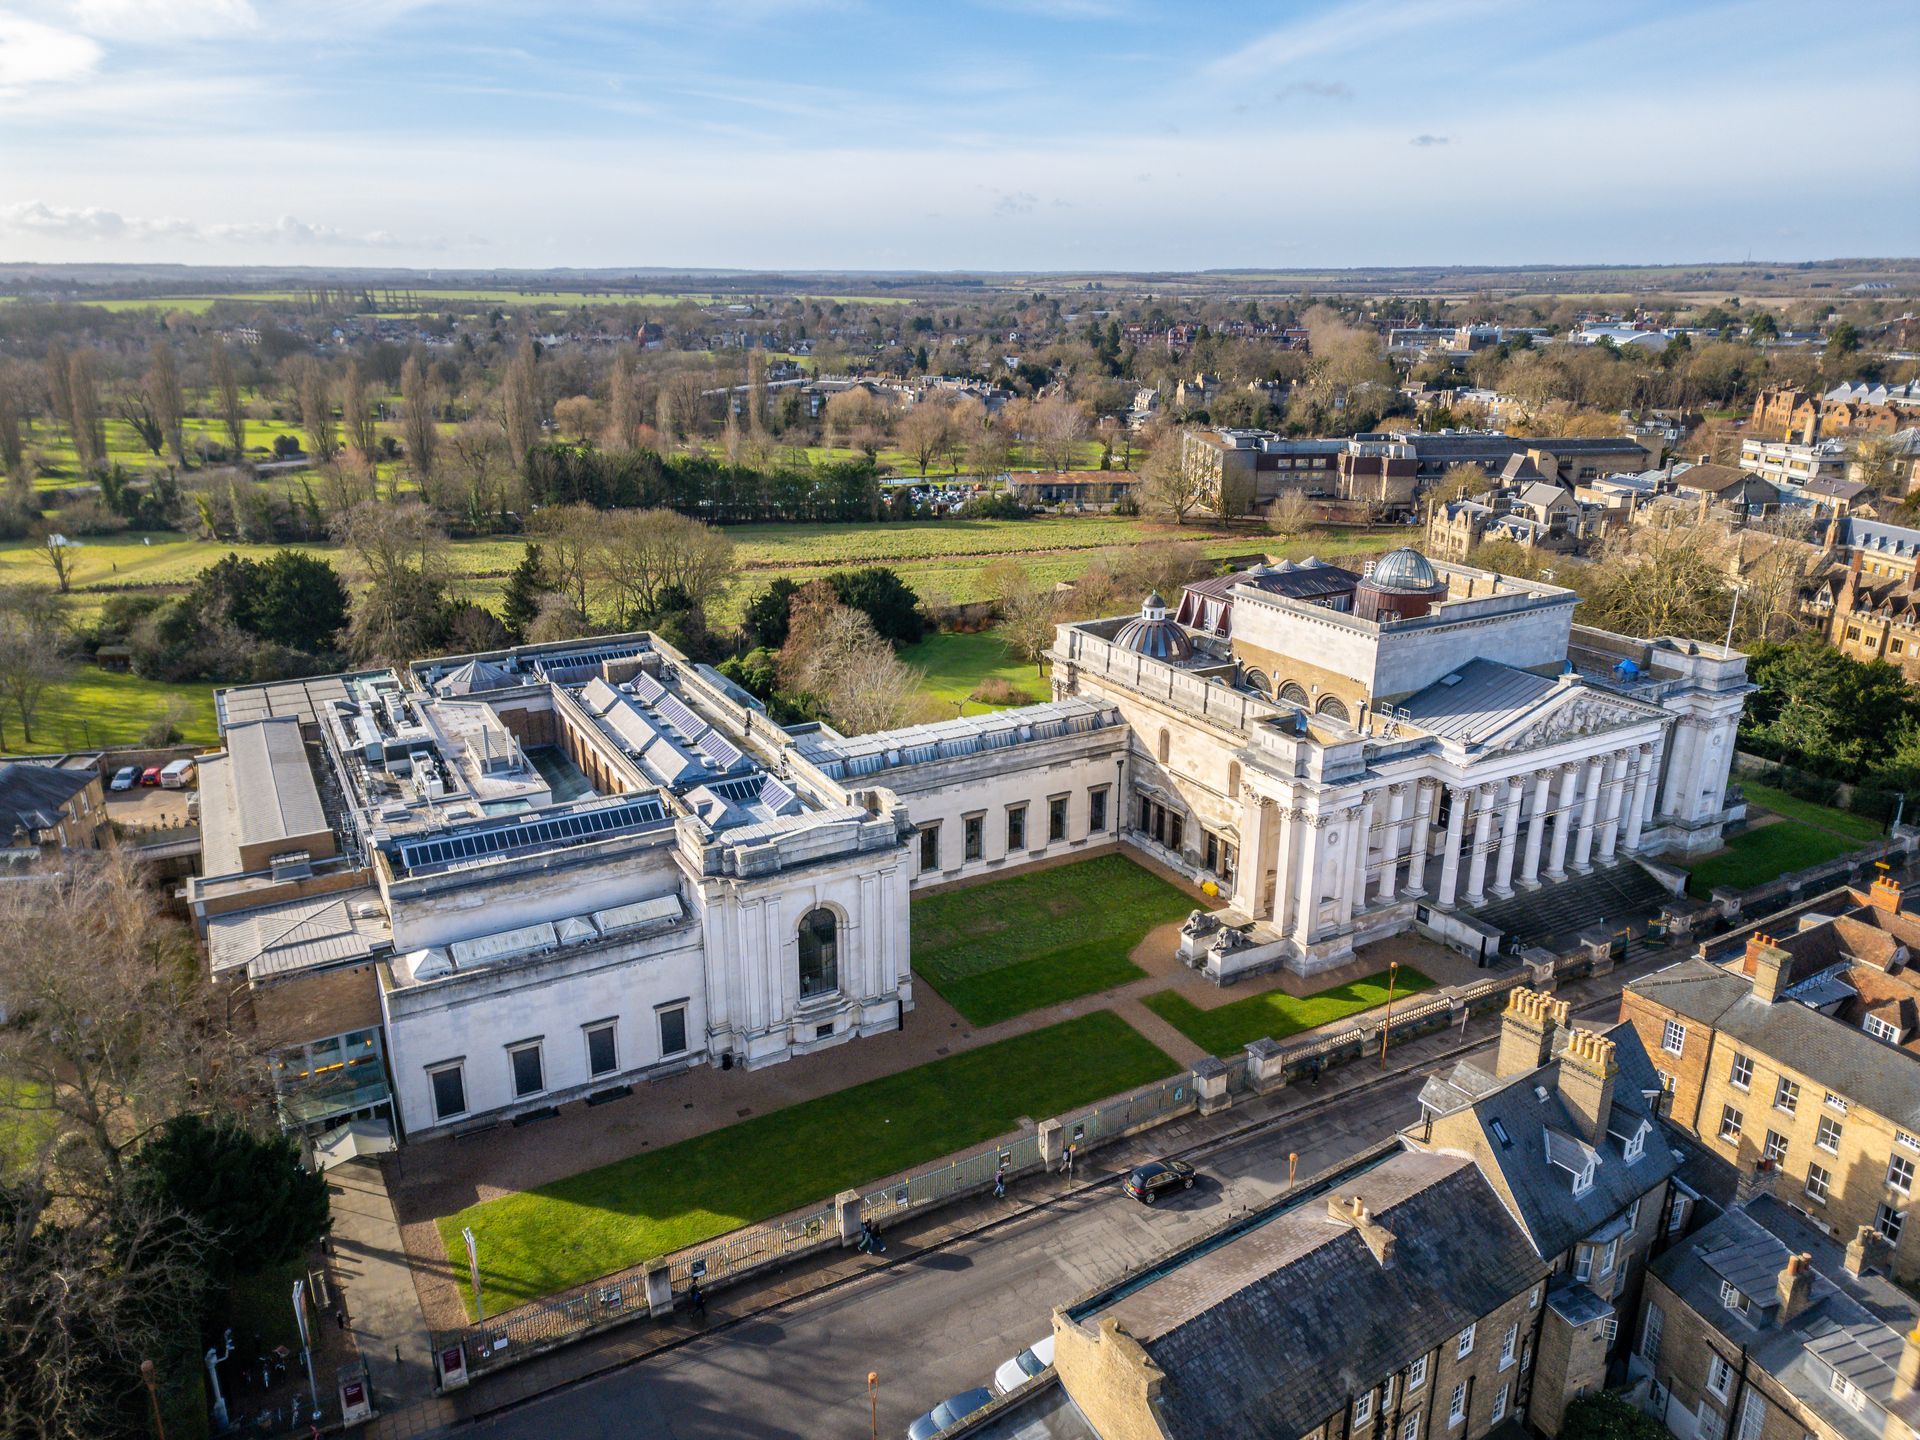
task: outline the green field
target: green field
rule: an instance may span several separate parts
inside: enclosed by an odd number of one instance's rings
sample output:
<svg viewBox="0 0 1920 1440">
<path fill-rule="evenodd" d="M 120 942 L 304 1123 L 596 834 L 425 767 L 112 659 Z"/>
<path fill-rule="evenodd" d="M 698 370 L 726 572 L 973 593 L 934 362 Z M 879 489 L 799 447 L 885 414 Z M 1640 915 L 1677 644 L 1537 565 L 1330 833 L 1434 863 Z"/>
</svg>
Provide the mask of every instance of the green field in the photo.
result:
<svg viewBox="0 0 1920 1440">
<path fill-rule="evenodd" d="M 1783 874 L 1817 865 L 1871 844 L 1882 837 L 1883 827 L 1874 819 L 1809 801 L 1756 781 L 1742 780 L 1740 784 L 1749 804 L 1783 818 L 1751 828 L 1729 838 L 1725 849 L 1691 868 L 1688 891 L 1697 897 L 1707 897 L 1716 886 L 1748 889 L 1768 882 Z"/>
<path fill-rule="evenodd" d="M 923 692 L 944 703 L 954 705 L 958 714 L 980 713 L 1000 707 L 968 699 L 983 681 L 996 678 L 1019 688 L 1035 702 L 1046 699 L 1050 692 L 1046 677 L 1032 664 L 1012 653 L 998 629 L 972 633 L 942 632 L 931 634 L 917 644 L 900 649 L 901 660 L 925 672 Z"/>
<path fill-rule="evenodd" d="M 135 744 L 150 724 L 168 714 L 170 704 L 178 701 L 176 725 L 185 744 L 212 746 L 218 740 L 212 686 L 199 684 L 173 684 L 100 670 L 84 660 L 74 663 L 68 680 L 50 689 L 34 720 L 32 746 L 24 746 L 16 711 L 0 706 L 0 752 L 25 749 L 42 752 L 92 749 Z"/>
<path fill-rule="evenodd" d="M 1793 796 L 1785 791 L 1751 780 L 1740 780 L 1741 789 L 1750 803 L 1785 818 L 1857 840 L 1861 845 L 1870 844 L 1882 838 L 1885 828 L 1875 819 Z"/>
<path fill-rule="evenodd" d="M 1021 1117 L 1047 1118 L 1173 1074 L 1178 1066 L 1111 1012 L 1098 1012 L 775 1111 L 535 1189 L 484 1203 L 439 1220 L 438 1229 L 473 1315 L 460 1229 L 471 1225 L 477 1239 L 489 1311 L 494 1312 L 810 1204 L 1012 1131 Z"/>
<path fill-rule="evenodd" d="M 919 897 L 912 902 L 913 969 L 972 1024 L 985 1026 L 1037 1008 L 1139 979 L 1143 973 L 1128 956 L 1154 926 L 1180 919 L 1195 907 L 1192 897 L 1119 854 L 1103 856 Z M 1045 809 L 1034 805 L 1027 816 L 1029 842 L 1044 839 Z M 990 815 L 987 823 L 1004 826 L 1004 816 Z"/>
<path fill-rule="evenodd" d="M 1216 1057 L 1229 1057 L 1257 1038 L 1281 1039 L 1385 1004 L 1388 994 L 1388 974 L 1384 972 L 1306 997 L 1292 997 L 1277 990 L 1204 1011 L 1176 992 L 1168 991 L 1147 996 L 1142 1003 Z M 1394 990 L 1395 1000 L 1431 988 L 1434 982 L 1420 971 L 1404 965 L 1398 969 Z"/>
</svg>

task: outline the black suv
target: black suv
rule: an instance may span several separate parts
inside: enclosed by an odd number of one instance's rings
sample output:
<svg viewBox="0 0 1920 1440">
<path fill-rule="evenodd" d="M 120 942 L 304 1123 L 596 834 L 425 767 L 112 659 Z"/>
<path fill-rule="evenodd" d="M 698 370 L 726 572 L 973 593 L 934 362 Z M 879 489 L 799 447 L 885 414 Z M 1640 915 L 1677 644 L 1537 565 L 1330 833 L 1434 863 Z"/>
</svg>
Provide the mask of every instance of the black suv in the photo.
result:
<svg viewBox="0 0 1920 1440">
<path fill-rule="evenodd" d="M 1159 1160 L 1140 1165 L 1130 1172 L 1124 1186 L 1126 1194 L 1150 1206 L 1162 1193 L 1176 1189 L 1190 1189 L 1195 1182 L 1196 1172 L 1192 1165 L 1179 1160 Z"/>
</svg>

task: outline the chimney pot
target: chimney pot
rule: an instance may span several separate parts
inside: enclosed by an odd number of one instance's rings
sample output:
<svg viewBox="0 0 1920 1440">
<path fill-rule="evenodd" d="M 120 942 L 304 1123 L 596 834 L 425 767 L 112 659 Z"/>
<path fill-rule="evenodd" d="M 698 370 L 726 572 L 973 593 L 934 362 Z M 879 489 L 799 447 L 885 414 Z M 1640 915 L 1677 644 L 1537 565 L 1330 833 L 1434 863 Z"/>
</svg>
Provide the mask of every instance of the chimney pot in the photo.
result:
<svg viewBox="0 0 1920 1440">
<path fill-rule="evenodd" d="M 1811 1255 L 1805 1253 L 1792 1256 L 1778 1278 L 1776 1324 L 1785 1326 L 1806 1309 L 1811 1300 L 1813 1275 L 1811 1268 Z"/>
</svg>

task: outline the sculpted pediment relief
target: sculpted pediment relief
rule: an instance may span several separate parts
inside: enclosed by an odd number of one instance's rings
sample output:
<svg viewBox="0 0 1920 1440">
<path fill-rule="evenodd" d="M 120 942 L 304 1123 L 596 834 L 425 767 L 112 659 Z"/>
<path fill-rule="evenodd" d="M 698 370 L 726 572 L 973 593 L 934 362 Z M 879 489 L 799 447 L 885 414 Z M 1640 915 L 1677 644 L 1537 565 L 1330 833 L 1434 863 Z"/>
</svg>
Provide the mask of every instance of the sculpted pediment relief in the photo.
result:
<svg viewBox="0 0 1920 1440">
<path fill-rule="evenodd" d="M 1567 740 L 1642 723 L 1652 717 L 1648 711 L 1590 693 L 1573 695 L 1538 717 L 1518 722 L 1519 728 L 1501 736 L 1491 737 L 1492 748 L 1505 751 L 1519 751 L 1548 747 Z"/>
</svg>

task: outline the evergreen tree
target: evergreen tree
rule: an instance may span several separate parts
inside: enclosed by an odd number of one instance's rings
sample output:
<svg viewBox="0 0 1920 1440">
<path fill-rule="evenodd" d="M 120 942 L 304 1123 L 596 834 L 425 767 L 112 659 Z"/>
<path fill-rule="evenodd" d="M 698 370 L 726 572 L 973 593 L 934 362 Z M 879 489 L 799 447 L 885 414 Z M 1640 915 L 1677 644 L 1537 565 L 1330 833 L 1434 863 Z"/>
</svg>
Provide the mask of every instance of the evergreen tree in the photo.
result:
<svg viewBox="0 0 1920 1440">
<path fill-rule="evenodd" d="M 545 578 L 540 546 L 529 542 L 525 547 L 522 559 L 511 573 L 504 597 L 502 617 L 510 638 L 516 644 L 524 643 L 527 628 L 539 613 L 541 596 L 550 588 Z"/>
</svg>

